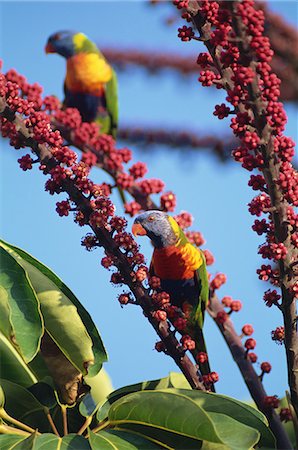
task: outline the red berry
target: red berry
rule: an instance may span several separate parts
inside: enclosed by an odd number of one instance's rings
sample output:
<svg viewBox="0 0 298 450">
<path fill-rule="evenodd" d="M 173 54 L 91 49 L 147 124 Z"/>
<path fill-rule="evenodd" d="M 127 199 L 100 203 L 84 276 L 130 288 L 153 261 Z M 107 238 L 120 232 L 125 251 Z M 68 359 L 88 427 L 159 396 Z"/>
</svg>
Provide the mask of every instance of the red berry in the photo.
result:
<svg viewBox="0 0 298 450">
<path fill-rule="evenodd" d="M 260 366 L 263 373 L 270 373 L 270 372 L 272 368 L 271 364 L 268 362 L 264 362 L 260 364 L 262 365 Z"/>
<path fill-rule="evenodd" d="M 246 340 L 244 345 L 247 350 L 253 350 L 256 346 L 256 340 L 252 338 L 250 338 Z"/>
<path fill-rule="evenodd" d="M 242 333 L 247 336 L 251 336 L 253 334 L 254 330 L 252 326 L 253 325 L 247 324 L 242 327 Z"/>
</svg>

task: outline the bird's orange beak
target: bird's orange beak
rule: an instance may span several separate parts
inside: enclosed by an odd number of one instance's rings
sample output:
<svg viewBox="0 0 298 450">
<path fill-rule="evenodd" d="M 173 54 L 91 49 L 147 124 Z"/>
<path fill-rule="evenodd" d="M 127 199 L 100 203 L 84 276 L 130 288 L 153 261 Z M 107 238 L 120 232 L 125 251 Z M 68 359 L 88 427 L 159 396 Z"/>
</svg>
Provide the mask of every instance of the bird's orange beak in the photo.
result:
<svg viewBox="0 0 298 450">
<path fill-rule="evenodd" d="M 45 52 L 46 54 L 51 53 L 56 53 L 56 52 L 52 44 L 51 43 L 47 43 L 47 45 L 45 47 Z"/>
<path fill-rule="evenodd" d="M 134 236 L 143 236 L 147 234 L 147 233 L 143 226 L 139 223 L 134 223 L 132 227 L 132 232 Z"/>
</svg>

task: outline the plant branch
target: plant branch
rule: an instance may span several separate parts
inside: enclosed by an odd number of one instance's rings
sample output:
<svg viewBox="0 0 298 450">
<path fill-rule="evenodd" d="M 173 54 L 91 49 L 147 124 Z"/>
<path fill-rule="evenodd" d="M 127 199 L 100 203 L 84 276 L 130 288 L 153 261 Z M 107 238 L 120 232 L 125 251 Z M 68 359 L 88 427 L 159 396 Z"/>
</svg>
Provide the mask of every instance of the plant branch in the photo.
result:
<svg viewBox="0 0 298 450">
<path fill-rule="evenodd" d="M 189 382 L 192 388 L 196 389 L 205 390 L 204 384 L 200 379 L 197 368 L 192 362 L 186 354 L 184 350 L 171 331 L 167 321 L 160 322 L 155 319 L 152 314 L 152 300 L 148 293 L 141 283 L 137 281 L 133 275 L 133 268 L 125 255 L 116 244 L 108 230 L 103 227 L 96 226 L 89 224 L 98 240 L 107 252 L 115 257 L 115 263 L 125 282 L 129 287 L 148 320 L 151 324 L 163 342 L 167 350 L 167 354 L 172 357 Z M 22 136 L 24 145 L 30 147 L 32 150 L 40 159 L 41 164 L 46 167 L 47 172 L 60 164 L 54 157 L 49 148 L 44 144 L 39 144 L 32 136 L 21 117 L 13 112 L 8 106 L 5 100 L 0 97 L 0 115 L 4 117 L 16 126 L 18 133 Z M 73 179 L 66 179 L 63 183 L 63 190 L 68 193 L 70 198 L 76 205 L 78 210 L 82 212 L 88 222 L 93 211 L 89 200 L 74 183 Z"/>
<path fill-rule="evenodd" d="M 231 319 L 228 315 L 224 323 L 220 323 L 217 319 L 218 313 L 221 313 L 225 311 L 219 300 L 214 292 L 211 292 L 210 301 L 207 310 L 210 316 L 211 316 L 218 327 L 240 371 L 244 381 L 251 395 L 259 410 L 260 410 L 266 415 L 271 429 L 278 441 L 278 448 L 289 449 L 292 447 L 286 432 L 274 410 L 266 408 L 264 404 L 264 399 L 268 396 L 261 381 L 254 368 L 252 363 L 248 357 L 247 359 L 246 351 L 242 343 L 240 336 L 238 336 Z"/>
<path fill-rule="evenodd" d="M 256 157 L 260 152 L 264 161 L 260 167 L 266 183 L 272 206 L 274 210 L 270 213 L 274 226 L 275 243 L 282 243 L 287 252 L 285 258 L 279 259 L 280 282 L 282 295 L 282 307 L 285 329 L 285 344 L 288 367 L 288 376 L 291 393 L 292 402 L 297 414 L 298 410 L 298 346 L 295 299 L 291 289 L 298 281 L 297 275 L 292 272 L 291 263 L 297 259 L 297 250 L 291 242 L 291 234 L 293 230 L 287 218 L 287 212 L 290 205 L 285 197 L 279 184 L 281 162 L 277 160 L 274 150 L 274 131 L 268 122 L 265 112 L 268 105 L 262 96 L 257 75 L 252 81 L 246 83 L 246 105 L 250 105 L 253 119 L 252 128 L 258 135 L 260 139 L 260 144 L 255 151 Z M 201 1 L 190 0 L 188 10 L 191 15 L 194 25 L 199 32 L 213 60 L 213 63 L 221 77 L 222 86 L 231 93 L 235 86 L 234 79 L 234 73 L 230 67 L 224 67 L 220 58 L 222 47 L 214 44 L 211 38 L 212 26 L 201 13 Z M 250 39 L 246 32 L 246 28 L 237 11 L 238 2 L 226 2 L 232 17 L 233 36 L 237 39 L 232 45 L 238 45 L 239 51 L 245 60 L 247 65 L 250 60 L 249 67 L 254 70 L 256 66 L 254 55 L 250 46 Z M 246 110 L 244 102 L 239 104 L 235 109 L 243 114 Z"/>
</svg>

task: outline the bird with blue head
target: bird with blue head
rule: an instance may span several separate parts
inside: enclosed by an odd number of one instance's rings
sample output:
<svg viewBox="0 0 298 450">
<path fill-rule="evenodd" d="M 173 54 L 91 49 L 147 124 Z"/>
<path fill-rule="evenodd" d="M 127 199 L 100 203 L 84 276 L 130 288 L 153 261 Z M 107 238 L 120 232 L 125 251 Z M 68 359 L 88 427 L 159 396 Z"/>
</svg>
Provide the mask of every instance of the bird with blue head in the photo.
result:
<svg viewBox="0 0 298 450">
<path fill-rule="evenodd" d="M 113 69 L 93 42 L 83 33 L 65 30 L 57 32 L 51 35 L 48 39 L 45 49 L 46 53 L 57 53 L 66 59 L 66 76 L 64 82 L 64 88 L 65 98 L 63 102 L 63 107 L 68 107 L 77 108 L 82 116 L 82 120 L 88 122 L 96 121 L 100 127 L 100 132 L 110 134 L 115 138 L 118 124 L 118 93 L 117 78 Z"/>
<path fill-rule="evenodd" d="M 170 296 L 170 300 L 171 304 L 182 309 L 186 304 L 191 306 L 191 313 L 188 318 L 188 331 L 192 333 L 192 337 L 196 343 L 196 351 L 206 353 L 206 348 L 202 332 L 205 310 L 207 305 L 209 293 L 209 286 L 205 258 L 203 252 L 191 244 L 180 227 L 173 217 L 162 211 L 152 210 L 143 213 L 137 216 L 132 227 L 132 231 L 135 236 L 148 236 L 154 247 L 153 253 L 150 266 L 150 276 L 156 276 L 160 279 L 161 289 L 167 292 Z M 200 367 L 202 373 L 206 374 L 210 373 L 210 368 L 208 362 L 204 362 Z"/>
</svg>

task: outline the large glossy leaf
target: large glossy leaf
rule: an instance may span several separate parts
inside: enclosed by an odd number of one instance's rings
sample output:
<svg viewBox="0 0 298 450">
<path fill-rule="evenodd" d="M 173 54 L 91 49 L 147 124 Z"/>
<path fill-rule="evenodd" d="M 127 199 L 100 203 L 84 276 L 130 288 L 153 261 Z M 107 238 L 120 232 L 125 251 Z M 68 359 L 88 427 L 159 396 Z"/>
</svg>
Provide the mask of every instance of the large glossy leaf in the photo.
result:
<svg viewBox="0 0 298 450">
<path fill-rule="evenodd" d="M 85 383 L 91 388 L 90 393 L 86 394 L 82 399 L 79 409 L 81 414 L 86 417 L 93 415 L 97 409 L 99 405 L 103 403 L 107 398 L 109 394 L 113 391 L 111 380 L 106 371 L 103 368 L 96 376 L 92 377 L 88 376 L 84 377 Z"/>
<path fill-rule="evenodd" d="M 61 439 L 56 436 L 56 435 L 48 433 L 46 433 L 35 437 L 34 446 L 31 450 L 59 450 L 61 441 Z"/>
<path fill-rule="evenodd" d="M 163 448 L 152 441 L 144 437 L 129 431 L 121 430 L 110 430 L 106 431 L 101 431 L 96 434 L 89 430 L 89 439 L 90 445 L 92 450 L 153 450 Z"/>
<path fill-rule="evenodd" d="M 164 447 L 177 450 L 197 450 L 201 448 L 203 441 L 186 436 L 175 433 L 170 430 L 167 430 L 150 426 L 138 424 L 129 424 L 125 423 L 117 427 L 117 430 L 126 431 L 131 433 L 135 433 L 139 436 L 143 437 L 147 439 L 153 439 L 155 443 L 159 442 L 163 449 Z M 212 444 L 215 445 L 223 445 L 221 444 Z"/>
<path fill-rule="evenodd" d="M 57 399 L 53 387 L 48 384 L 44 382 L 39 382 L 27 388 L 29 392 L 31 392 L 38 401 L 43 405 L 50 409 L 57 405 Z"/>
<path fill-rule="evenodd" d="M 40 350 L 31 362 L 27 364 L 29 365 L 28 366 L 33 373 L 35 374 L 36 378 L 40 381 L 45 381 L 49 383 L 50 385 L 49 379 L 52 378 L 50 374 L 49 370 L 46 364 L 43 356 L 42 356 Z"/>
<path fill-rule="evenodd" d="M 10 340 L 13 336 L 13 332 L 12 325 L 10 319 L 10 310 L 8 300 L 8 294 L 5 288 L 0 285 L 0 317 L 1 318 L 0 323 L 0 330 L 4 335 L 6 337 Z"/>
<path fill-rule="evenodd" d="M 199 405 L 216 421 L 217 419 L 215 414 L 224 414 L 246 425 L 258 430 L 261 434 L 260 444 L 265 447 L 274 448 L 276 443 L 274 437 L 269 428 L 266 417 L 258 410 L 248 405 L 233 398 L 223 395 L 190 390 L 187 394 L 187 396 L 195 401 Z"/>
<path fill-rule="evenodd" d="M 41 309 L 47 331 L 60 348 L 61 350 L 79 371 L 86 375 L 89 367 L 89 374 L 95 375 L 100 369 L 103 362 L 107 360 L 107 356 L 102 342 L 95 325 L 90 316 L 75 296 L 59 278 L 48 268 L 23 250 L 1 241 L 1 246 L 10 253 L 17 262 L 25 269 L 36 292 L 41 305 Z"/>
<path fill-rule="evenodd" d="M 2 387 L 5 394 L 5 409 L 9 415 L 33 428 L 37 428 L 41 431 L 49 431 L 49 425 L 44 411 L 44 407 L 28 390 L 23 387 L 4 379 L 0 379 L 0 384 Z"/>
<path fill-rule="evenodd" d="M 14 450 L 31 450 L 35 449 L 36 434 L 35 433 L 33 434 L 21 441 L 15 445 Z"/>
<path fill-rule="evenodd" d="M 81 436 L 74 434 L 70 434 L 66 436 L 64 436 L 61 440 L 61 446 L 58 450 L 91 450 L 88 440 Z"/>
<path fill-rule="evenodd" d="M 1 450 L 12 450 L 13 447 L 15 450 L 15 445 L 19 442 L 23 441 L 24 439 L 24 437 L 17 435 L 6 435 L 2 434 L 1 436 L 0 434 L 0 446 Z"/>
<path fill-rule="evenodd" d="M 16 345 L 24 359 L 27 362 L 33 359 L 39 348 L 41 337 L 43 333 L 43 325 L 41 316 L 39 303 L 33 288 L 24 269 L 4 248 L 0 247 L 0 257 L 1 261 L 0 274 L 0 296 L 1 312 L 4 313 L 3 321 L 1 317 L 0 326 L 1 330 L 9 340 L 13 336 Z M 9 312 L 9 317 L 5 314 L 5 310 Z M 8 321 L 11 326 L 9 331 Z M 10 331 L 10 334 L 5 334 Z"/>
<path fill-rule="evenodd" d="M 155 429 L 155 435 L 158 436 L 158 430 L 165 430 L 187 438 L 227 445 L 232 449 L 250 449 L 259 441 L 260 433 L 255 429 L 226 415 L 224 404 L 221 405 L 221 413 L 207 413 L 200 404 L 200 397 L 197 403 L 195 396 L 196 392 L 188 390 L 169 389 L 161 391 L 143 391 L 131 394 L 121 398 L 112 405 L 109 412 L 109 419 L 111 424 L 115 426 L 125 427 L 127 424 L 131 430 L 138 431 L 141 425 L 143 430 L 145 425 L 149 430 Z M 210 395 L 205 392 L 206 398 Z"/>
<path fill-rule="evenodd" d="M 35 376 L 32 372 L 7 338 L 0 332 L 0 359 L 1 377 L 26 387 L 38 382 Z"/>
<path fill-rule="evenodd" d="M 14 435 L 4 436 L 0 436 L 0 446 L 1 450 L 69 450 L 91 450 L 89 443 L 84 437 L 73 434 L 66 435 L 61 438 L 58 437 L 53 434 L 46 433 L 41 435 L 33 434 L 26 438 Z"/>
<path fill-rule="evenodd" d="M 171 388 L 191 389 L 190 385 L 182 373 L 170 372 L 168 376 L 160 379 L 146 381 L 130 385 L 125 386 L 114 391 L 109 394 L 107 401 L 97 412 L 97 418 L 100 422 L 107 416 L 110 405 L 120 398 L 130 393 L 146 390 L 158 390 L 162 389 Z"/>
</svg>

